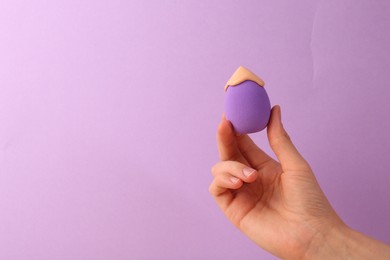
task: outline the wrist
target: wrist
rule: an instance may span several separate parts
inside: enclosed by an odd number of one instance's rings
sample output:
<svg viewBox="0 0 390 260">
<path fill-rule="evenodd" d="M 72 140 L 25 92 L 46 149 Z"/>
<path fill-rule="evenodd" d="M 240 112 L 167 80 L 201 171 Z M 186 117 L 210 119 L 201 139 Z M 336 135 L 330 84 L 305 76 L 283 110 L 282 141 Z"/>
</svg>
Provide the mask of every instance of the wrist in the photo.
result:
<svg viewBox="0 0 390 260">
<path fill-rule="evenodd" d="M 390 246 L 367 236 L 350 228 L 344 224 L 341 224 L 330 229 L 325 233 L 319 233 L 314 238 L 305 256 L 305 259 L 379 259 L 390 259 Z"/>
<path fill-rule="evenodd" d="M 313 238 L 310 244 L 310 246 L 306 252 L 305 259 L 348 259 L 349 255 L 350 246 L 351 242 L 349 240 L 351 239 L 353 230 L 347 226 L 343 223 L 341 223 L 332 227 L 331 227 L 324 232 L 318 232 Z"/>
</svg>

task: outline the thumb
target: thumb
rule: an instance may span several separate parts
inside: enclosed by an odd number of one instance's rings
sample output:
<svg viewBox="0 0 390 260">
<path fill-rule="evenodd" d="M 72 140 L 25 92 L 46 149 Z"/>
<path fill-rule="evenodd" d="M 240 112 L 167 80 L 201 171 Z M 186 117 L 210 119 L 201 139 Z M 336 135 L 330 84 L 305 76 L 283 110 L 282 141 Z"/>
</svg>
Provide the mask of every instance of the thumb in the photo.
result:
<svg viewBox="0 0 390 260">
<path fill-rule="evenodd" d="M 273 151 L 281 164 L 282 168 L 284 172 L 291 171 L 307 170 L 310 168 L 308 164 L 300 154 L 292 142 L 289 136 L 285 130 L 282 124 L 281 119 L 281 110 L 280 106 L 276 106 L 272 108 L 271 114 L 270 121 L 268 125 L 267 132 L 269 143 Z"/>
</svg>

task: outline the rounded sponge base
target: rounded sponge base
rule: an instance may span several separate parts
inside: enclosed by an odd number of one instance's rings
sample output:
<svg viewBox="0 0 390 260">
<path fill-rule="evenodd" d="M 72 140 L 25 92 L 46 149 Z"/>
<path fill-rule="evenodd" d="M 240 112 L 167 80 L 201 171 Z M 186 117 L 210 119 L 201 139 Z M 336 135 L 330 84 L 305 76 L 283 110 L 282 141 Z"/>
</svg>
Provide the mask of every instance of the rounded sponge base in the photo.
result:
<svg viewBox="0 0 390 260">
<path fill-rule="evenodd" d="M 267 126 L 270 116 L 271 107 L 269 98 L 264 88 L 260 86 L 256 83 L 250 80 L 247 80 L 233 87 L 228 88 L 225 94 L 225 111 L 226 119 L 232 123 L 236 132 L 240 134 L 247 134 L 257 132 L 262 130 Z"/>
</svg>

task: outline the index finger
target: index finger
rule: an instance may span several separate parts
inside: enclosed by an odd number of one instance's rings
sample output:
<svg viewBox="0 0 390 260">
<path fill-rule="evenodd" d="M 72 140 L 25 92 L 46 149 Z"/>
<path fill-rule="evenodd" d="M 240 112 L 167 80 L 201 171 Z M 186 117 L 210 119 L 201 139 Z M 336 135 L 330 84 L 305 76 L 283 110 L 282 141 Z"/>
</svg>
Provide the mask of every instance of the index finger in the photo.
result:
<svg viewBox="0 0 390 260">
<path fill-rule="evenodd" d="M 247 160 L 243 156 L 240 151 L 238 146 L 237 139 L 232 126 L 230 122 L 223 117 L 217 131 L 217 142 L 219 154 L 222 161 L 231 160 L 240 162 L 246 164 L 248 164 Z"/>
</svg>

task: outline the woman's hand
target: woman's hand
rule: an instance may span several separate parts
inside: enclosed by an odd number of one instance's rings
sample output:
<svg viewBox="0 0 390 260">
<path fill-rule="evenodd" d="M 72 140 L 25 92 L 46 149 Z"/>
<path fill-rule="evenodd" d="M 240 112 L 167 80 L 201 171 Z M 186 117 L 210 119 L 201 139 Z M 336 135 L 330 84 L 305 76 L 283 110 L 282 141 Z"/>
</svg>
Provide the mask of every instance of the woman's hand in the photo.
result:
<svg viewBox="0 0 390 260">
<path fill-rule="evenodd" d="M 255 145 L 253 141 L 246 135 L 237 136 L 230 122 L 223 118 L 218 130 L 217 139 L 221 161 L 212 168 L 214 179 L 210 186 L 210 191 L 219 206 L 231 222 L 253 241 L 266 250 L 279 257 L 293 259 L 303 259 L 330 234 L 336 229 L 343 229 L 345 226 L 333 209 L 320 188 L 310 167 L 294 146 L 283 127 L 281 120 L 281 111 L 279 106 L 275 106 L 272 110 L 270 121 L 267 130 L 269 143 L 279 161 L 273 159 Z"/>
</svg>

